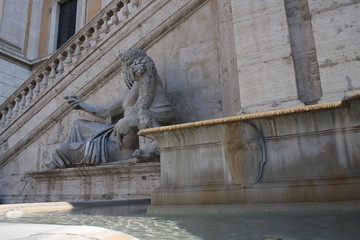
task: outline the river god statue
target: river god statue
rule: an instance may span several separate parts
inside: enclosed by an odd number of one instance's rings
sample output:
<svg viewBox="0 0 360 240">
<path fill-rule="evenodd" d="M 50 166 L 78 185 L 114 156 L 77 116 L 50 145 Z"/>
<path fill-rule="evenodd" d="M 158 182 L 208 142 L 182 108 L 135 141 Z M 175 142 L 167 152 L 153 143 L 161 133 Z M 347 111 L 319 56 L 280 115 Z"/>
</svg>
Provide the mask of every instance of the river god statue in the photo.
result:
<svg viewBox="0 0 360 240">
<path fill-rule="evenodd" d="M 165 95 L 164 90 L 153 60 L 147 55 L 145 51 L 138 49 L 130 49 L 119 60 L 123 62 L 124 70 L 124 80 L 128 89 L 127 94 L 121 97 L 110 105 L 104 106 L 98 106 L 86 103 L 76 96 L 66 96 L 65 99 L 75 109 L 82 110 L 98 117 L 104 118 L 113 117 L 121 115 L 124 116 L 115 124 L 107 124 L 96 122 L 92 122 L 85 120 L 76 120 L 71 127 L 69 135 L 63 143 L 58 145 L 52 159 L 46 164 L 48 168 L 61 168 L 83 166 L 88 166 L 128 159 L 134 157 L 140 158 L 145 158 L 154 153 L 157 149 L 137 149 L 139 140 L 136 134 L 138 130 L 160 126 L 167 125 L 172 122 L 174 117 L 171 106 Z"/>
</svg>

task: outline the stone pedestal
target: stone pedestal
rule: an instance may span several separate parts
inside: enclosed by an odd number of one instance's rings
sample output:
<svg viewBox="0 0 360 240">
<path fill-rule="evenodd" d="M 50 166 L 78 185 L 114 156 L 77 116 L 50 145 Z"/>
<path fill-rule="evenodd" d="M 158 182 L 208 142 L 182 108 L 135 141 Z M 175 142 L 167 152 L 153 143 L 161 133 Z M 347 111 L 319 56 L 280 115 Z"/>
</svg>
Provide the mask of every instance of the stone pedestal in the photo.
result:
<svg viewBox="0 0 360 240">
<path fill-rule="evenodd" d="M 149 199 L 152 191 L 159 186 L 160 170 L 159 163 L 128 163 L 130 164 L 108 165 L 89 167 L 72 168 L 51 170 L 52 171 L 28 173 L 28 176 L 34 179 L 32 191 L 28 193 L 28 201 L 35 202 L 66 201 L 110 200 L 141 199 Z"/>
</svg>

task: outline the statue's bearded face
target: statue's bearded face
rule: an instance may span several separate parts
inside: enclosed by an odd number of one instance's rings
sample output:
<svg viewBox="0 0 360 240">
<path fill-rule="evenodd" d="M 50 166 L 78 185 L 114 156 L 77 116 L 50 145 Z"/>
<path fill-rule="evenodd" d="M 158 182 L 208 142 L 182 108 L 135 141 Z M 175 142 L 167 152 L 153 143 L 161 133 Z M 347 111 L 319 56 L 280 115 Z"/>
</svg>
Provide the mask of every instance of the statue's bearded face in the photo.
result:
<svg viewBox="0 0 360 240">
<path fill-rule="evenodd" d="M 145 70 L 143 66 L 138 65 L 136 62 L 137 59 L 139 63 L 140 62 L 142 58 L 143 59 L 147 57 L 147 56 L 146 52 L 140 49 L 131 49 L 126 52 L 125 53 L 120 59 L 124 64 L 126 66 L 124 69 L 124 81 L 128 88 L 131 89 L 137 77 L 141 76 Z"/>
</svg>

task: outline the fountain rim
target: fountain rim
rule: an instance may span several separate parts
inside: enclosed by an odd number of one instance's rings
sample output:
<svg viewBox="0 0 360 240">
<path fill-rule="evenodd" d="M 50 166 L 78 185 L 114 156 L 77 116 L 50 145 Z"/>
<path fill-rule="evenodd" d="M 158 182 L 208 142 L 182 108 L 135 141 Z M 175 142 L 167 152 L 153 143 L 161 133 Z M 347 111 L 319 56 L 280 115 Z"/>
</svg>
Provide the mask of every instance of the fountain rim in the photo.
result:
<svg viewBox="0 0 360 240">
<path fill-rule="evenodd" d="M 274 110 L 245 114 L 229 117 L 219 118 L 207 120 L 186 123 L 152 128 L 144 129 L 139 131 L 138 134 L 140 136 L 144 136 L 149 134 L 153 134 L 167 132 L 175 131 L 193 128 L 208 126 L 222 124 L 260 119 L 277 117 L 295 114 L 304 113 L 308 113 L 320 111 L 330 110 L 337 109 L 350 106 L 353 100 L 360 100 L 360 91 L 346 95 L 341 101 L 336 101 L 324 103 L 303 106 Z"/>
</svg>

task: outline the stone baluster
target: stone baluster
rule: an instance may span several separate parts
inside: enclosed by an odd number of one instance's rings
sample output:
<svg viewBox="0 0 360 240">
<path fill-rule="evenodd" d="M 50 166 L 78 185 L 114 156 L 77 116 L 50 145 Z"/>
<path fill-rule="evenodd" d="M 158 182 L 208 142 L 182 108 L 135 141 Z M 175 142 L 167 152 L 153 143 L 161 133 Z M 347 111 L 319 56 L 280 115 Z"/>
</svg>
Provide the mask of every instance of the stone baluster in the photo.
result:
<svg viewBox="0 0 360 240">
<path fill-rule="evenodd" d="M 25 108 L 26 104 L 26 90 L 23 90 L 21 93 L 22 99 L 21 97 L 20 105 L 21 109 Z"/>
<path fill-rule="evenodd" d="M 96 23 L 93 28 L 94 30 L 93 34 L 92 36 L 93 40 L 98 41 L 100 37 L 99 33 L 98 29 L 99 31 L 99 27 L 98 23 Z"/>
<path fill-rule="evenodd" d="M 27 95 L 26 98 L 26 103 L 28 106 L 31 102 L 33 98 L 33 93 L 34 85 L 32 84 L 31 83 L 28 87 L 29 90 Z"/>
<path fill-rule="evenodd" d="M 128 16 L 130 12 L 128 7 L 128 3 L 127 0 L 122 0 L 123 4 L 124 4 L 122 10 L 122 14 L 127 17 Z"/>
<path fill-rule="evenodd" d="M 113 15 L 111 19 L 112 24 L 118 24 L 120 22 L 117 12 L 118 14 L 118 8 L 117 6 L 112 9 L 113 13 Z"/>
<path fill-rule="evenodd" d="M 56 68 L 57 64 L 54 62 L 52 62 L 51 65 L 51 69 L 50 73 L 49 78 L 54 79 L 56 76 Z"/>
<path fill-rule="evenodd" d="M 7 110 L 3 109 L 1 112 L 2 116 L 1 121 L 1 126 L 5 126 L 7 122 L 6 116 L 7 114 Z"/>
<path fill-rule="evenodd" d="M 59 61 L 58 65 L 56 71 L 57 69 L 57 72 L 61 74 L 62 73 L 64 72 L 64 57 L 61 53 L 60 56 L 57 58 Z"/>
<path fill-rule="evenodd" d="M 88 32 L 84 35 L 85 39 L 83 44 L 86 50 L 88 50 L 90 47 L 91 46 L 89 38 L 90 38 L 90 33 Z"/>
<path fill-rule="evenodd" d="M 35 80 L 36 83 L 34 89 L 35 96 L 38 96 L 40 92 L 41 88 L 40 89 L 40 84 L 42 80 L 43 79 L 39 76 L 37 76 Z"/>
<path fill-rule="evenodd" d="M 20 103 L 21 99 L 18 95 L 15 99 L 15 105 L 13 109 L 13 112 L 14 116 L 17 115 L 20 109 Z"/>
<path fill-rule="evenodd" d="M 9 104 L 8 107 L 8 111 L 6 115 L 7 122 L 9 123 L 11 120 L 13 115 L 12 108 L 13 108 L 12 104 Z"/>
<path fill-rule="evenodd" d="M 66 59 L 64 61 L 65 66 L 68 67 L 72 64 L 73 60 L 72 62 L 72 58 L 73 48 L 72 50 L 71 46 L 69 46 L 66 51 L 67 55 Z"/>
<path fill-rule="evenodd" d="M 81 42 L 78 38 L 76 42 L 76 47 L 73 54 L 74 56 L 74 62 L 78 61 L 81 55 Z"/>
<path fill-rule="evenodd" d="M 48 81 L 49 71 L 45 70 L 41 73 L 43 73 L 42 86 L 44 88 L 46 88 L 48 85 Z"/>
<path fill-rule="evenodd" d="M 109 18 L 108 15 L 106 15 L 102 18 L 103 22 L 103 23 L 101 27 L 102 31 L 105 33 L 109 32 L 109 27 L 108 22 Z"/>
</svg>

